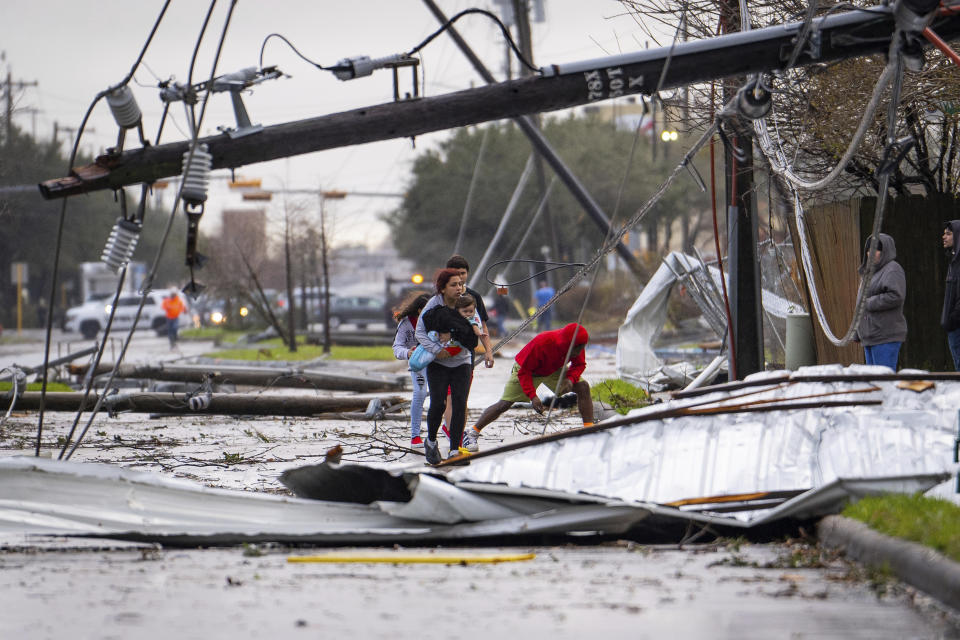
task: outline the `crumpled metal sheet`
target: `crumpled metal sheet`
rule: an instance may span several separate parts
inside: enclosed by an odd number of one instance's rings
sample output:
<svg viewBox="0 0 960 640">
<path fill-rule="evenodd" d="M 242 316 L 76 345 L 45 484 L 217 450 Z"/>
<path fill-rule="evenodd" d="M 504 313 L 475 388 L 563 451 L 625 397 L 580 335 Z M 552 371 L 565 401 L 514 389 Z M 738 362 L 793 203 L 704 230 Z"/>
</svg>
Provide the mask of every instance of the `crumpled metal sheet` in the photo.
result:
<svg viewBox="0 0 960 640">
<path fill-rule="evenodd" d="M 953 472 L 952 458 L 960 396 L 960 382 L 943 382 L 923 393 L 898 389 L 895 382 L 863 382 L 795 383 L 768 388 L 719 393 L 654 406 L 630 413 L 633 417 L 675 406 L 720 406 L 775 399 L 800 402 L 811 398 L 882 401 L 881 405 L 690 416 L 654 420 L 566 438 L 471 461 L 471 465 L 450 470 L 448 478 L 455 483 L 496 483 L 512 488 L 533 488 L 574 494 L 581 493 L 629 502 L 667 503 L 691 497 L 821 487 L 839 478 L 863 478 Z M 878 373 L 877 368 L 829 366 L 802 368 L 798 375 Z M 735 516 L 746 521 L 752 517 L 748 511 Z M 864 393 L 841 393 L 860 390 Z"/>
<path fill-rule="evenodd" d="M 586 532 L 618 534 L 643 528 L 681 529 L 691 522 L 743 529 L 787 519 L 806 519 L 837 512 L 850 498 L 887 491 L 910 492 L 945 486 L 958 467 L 953 461 L 960 382 L 938 382 L 935 388 L 920 393 L 896 388 L 896 381 L 869 382 L 846 380 L 839 382 L 774 382 L 748 389 L 717 391 L 634 412 L 638 417 L 673 406 L 701 410 L 773 400 L 776 404 L 845 399 L 877 400 L 878 405 L 831 407 L 659 418 L 604 430 L 586 430 L 471 459 L 467 466 L 450 467 L 445 476 L 421 466 L 394 470 L 410 490 L 410 501 L 377 500 L 369 504 L 312 500 L 210 488 L 191 482 L 104 465 L 25 458 L 0 458 L 0 536 L 25 534 L 93 536 L 188 545 L 266 541 L 327 544 L 386 544 Z M 802 369 L 796 375 L 855 375 L 881 373 L 877 368 L 828 366 Z M 316 478 L 327 478 L 345 466 L 332 465 Z M 356 465 L 343 476 L 362 474 L 363 466 Z M 764 381 L 779 373 L 752 376 Z"/>
<path fill-rule="evenodd" d="M 0 532 L 26 532 L 42 534 L 82 534 L 112 537 L 125 533 L 135 533 L 144 536 L 187 535 L 199 538 L 233 533 L 248 538 L 279 536 L 295 539 L 300 536 L 350 534 L 361 538 L 370 532 L 388 530 L 399 535 L 424 532 L 427 528 L 420 522 L 407 522 L 365 505 L 334 503 L 211 488 L 192 482 L 100 464 L 67 462 L 34 458 L 0 458 Z"/>
<path fill-rule="evenodd" d="M 499 499 L 476 495 L 428 476 L 416 479 L 417 492 L 406 510 L 403 503 L 384 502 L 368 505 L 302 499 L 210 488 L 191 482 L 99 464 L 55 461 L 33 458 L 0 458 L 0 540 L 24 534 L 86 536 L 159 542 L 172 545 L 219 545 L 261 541 L 328 544 L 386 544 L 467 539 L 511 535 L 557 534 L 579 531 L 621 533 L 650 514 L 642 506 L 546 499 L 514 500 L 503 496 L 504 507 L 496 506 Z"/>
<path fill-rule="evenodd" d="M 336 544 L 385 544 L 497 539 L 535 535 L 625 534 L 648 522 L 647 531 L 682 531 L 694 522 L 732 531 L 783 518 L 807 518 L 835 512 L 849 497 L 887 491 L 922 491 L 942 480 L 944 476 L 840 480 L 790 499 L 751 524 L 710 512 L 709 507 L 693 510 L 650 504 L 637 504 L 538 490 L 510 490 L 498 485 L 455 486 L 425 473 L 410 479 L 414 498 L 408 503 L 384 502 L 366 505 L 289 498 L 248 492 L 211 489 L 198 484 L 96 464 L 16 458 L 0 459 L 0 544 L 29 542 L 29 537 L 50 535 L 94 537 L 156 542 L 168 545 L 225 545 L 253 542 Z"/>
<path fill-rule="evenodd" d="M 652 346 L 661 332 L 666 318 L 668 298 L 672 289 L 678 283 L 685 282 L 698 292 L 694 297 L 703 312 L 705 318 L 721 338 L 725 335 L 725 321 L 722 316 L 721 273 L 717 268 L 708 266 L 709 277 L 704 273 L 702 264 L 698 259 L 679 252 L 671 252 L 664 259 L 661 265 L 647 283 L 629 310 L 619 330 L 616 357 L 618 376 L 639 379 L 655 375 L 658 368 L 663 364 L 654 352 Z M 784 318 L 797 307 L 794 303 L 764 288 L 761 293 L 761 304 L 766 313 L 779 318 Z M 681 274 L 693 274 L 686 278 Z M 695 282 L 686 279 L 692 277 Z"/>
</svg>

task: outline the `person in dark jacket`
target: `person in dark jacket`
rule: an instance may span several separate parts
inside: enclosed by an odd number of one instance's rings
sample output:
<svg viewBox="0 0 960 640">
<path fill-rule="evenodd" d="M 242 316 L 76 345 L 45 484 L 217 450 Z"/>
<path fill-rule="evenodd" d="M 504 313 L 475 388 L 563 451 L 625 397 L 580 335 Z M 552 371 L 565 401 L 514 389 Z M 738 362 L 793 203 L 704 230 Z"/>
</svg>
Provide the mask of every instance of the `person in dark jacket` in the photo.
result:
<svg viewBox="0 0 960 640">
<path fill-rule="evenodd" d="M 875 270 L 867 288 L 864 312 L 858 327 L 857 336 L 864 347 L 866 364 L 887 366 L 895 372 L 900 348 L 907 335 L 907 325 L 903 311 L 906 292 L 905 270 L 895 261 L 896 253 L 894 239 L 889 235 L 880 232 L 875 250 L 870 250 L 871 238 L 866 240 L 864 260 L 858 271 L 861 275 L 865 273 L 870 261 L 876 264 Z"/>
<path fill-rule="evenodd" d="M 944 299 L 941 317 L 941 326 L 947 332 L 948 342 L 954 364 L 955 370 L 960 371 L 960 251 L 960 220 L 952 220 L 944 224 L 942 238 L 943 246 L 948 254 L 948 264 Z"/>
<path fill-rule="evenodd" d="M 448 393 L 451 397 L 452 417 L 450 424 L 451 446 L 450 451 L 451 455 L 458 455 L 458 449 L 466 418 L 466 410 L 472 372 L 471 361 L 477 338 L 469 322 L 455 311 L 455 304 L 463 292 L 463 281 L 456 269 L 442 269 L 437 274 L 435 282 L 436 295 L 429 299 L 422 312 L 415 330 L 415 336 L 420 345 L 436 357 L 426 368 L 427 380 L 430 392 L 430 406 L 427 416 L 428 436 L 424 443 L 427 464 L 438 464 L 441 460 L 437 438 Z M 429 337 L 425 318 L 435 307 L 444 306 L 449 308 L 451 324 L 460 325 L 458 336 L 465 340 L 464 347 L 452 353 Z M 439 327 L 446 330 L 455 327 Z"/>
</svg>

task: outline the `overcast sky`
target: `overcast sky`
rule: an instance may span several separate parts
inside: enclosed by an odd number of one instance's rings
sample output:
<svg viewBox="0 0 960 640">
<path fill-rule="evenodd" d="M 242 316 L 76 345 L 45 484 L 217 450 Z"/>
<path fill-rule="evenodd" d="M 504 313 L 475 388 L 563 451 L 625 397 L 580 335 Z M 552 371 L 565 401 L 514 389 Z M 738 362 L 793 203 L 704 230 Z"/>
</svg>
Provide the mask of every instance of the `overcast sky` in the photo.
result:
<svg viewBox="0 0 960 640">
<path fill-rule="evenodd" d="M 14 80 L 37 81 L 40 85 L 17 92 L 15 124 L 45 140 L 50 138 L 55 120 L 63 127 L 77 127 L 95 93 L 121 80 L 132 66 L 163 4 L 162 0 L 4 0 L 0 24 L 0 50 L 6 54 L 0 68 L 11 70 Z M 348 56 L 367 55 L 373 58 L 409 50 L 439 26 L 420 0 L 361 0 L 353 2 L 274 0 L 240 0 L 234 10 L 217 74 L 258 65 L 262 40 L 272 32 L 283 34 L 308 58 L 326 66 Z M 416 150 L 407 138 L 326 151 L 245 167 L 237 175 L 262 178 L 266 188 L 318 188 L 352 191 L 402 192 L 414 156 L 446 133 L 418 137 Z M 344 83 L 302 61 L 278 38 L 268 43 L 263 64 L 277 66 L 292 77 L 263 83 L 243 98 L 252 121 L 267 126 L 391 101 L 393 76 L 387 71 Z M 534 52 L 536 65 L 584 59 L 642 48 L 647 38 L 617 0 L 545 0 L 546 22 L 534 25 Z M 194 0 L 173 0 L 132 86 L 144 116 L 146 137 L 154 139 L 162 107 L 156 86 L 160 79 L 187 80 L 190 59 L 208 4 Z M 338 224 L 332 239 L 337 245 L 357 241 L 373 244 L 386 238 L 387 230 L 377 217 L 397 204 L 391 199 L 353 197 L 330 203 Z M 426 95 L 435 96 L 482 83 L 447 35 L 428 45 L 422 53 Z M 476 15 L 463 18 L 456 25 L 499 80 L 504 78 L 504 46 L 498 30 L 488 18 Z M 221 0 L 215 9 L 194 70 L 194 81 L 207 79 L 229 2 Z M 96 130 L 83 138 L 81 148 L 94 153 L 116 143 L 116 126 L 104 101 L 100 103 L 89 126 Z M 212 229 L 218 223 L 219 209 L 248 206 L 221 181 L 214 181 L 203 224 Z M 218 126 L 235 126 L 228 93 L 213 95 L 200 135 L 216 135 Z M 182 107 L 173 107 L 161 143 L 187 138 Z M 448 17 L 470 6 L 496 10 L 490 0 L 436 0 Z"/>
</svg>

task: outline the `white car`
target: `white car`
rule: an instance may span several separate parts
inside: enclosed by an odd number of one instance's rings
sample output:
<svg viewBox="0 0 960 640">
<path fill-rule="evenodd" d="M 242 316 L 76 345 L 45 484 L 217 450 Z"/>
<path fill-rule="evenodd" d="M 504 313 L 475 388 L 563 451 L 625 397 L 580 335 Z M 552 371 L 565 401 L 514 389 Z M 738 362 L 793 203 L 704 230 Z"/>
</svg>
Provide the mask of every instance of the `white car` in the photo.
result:
<svg viewBox="0 0 960 640">
<path fill-rule="evenodd" d="M 112 298 L 104 300 L 93 300 L 67 310 L 63 330 L 67 332 L 78 331 L 84 338 L 92 339 L 105 328 L 109 317 Z M 166 334 L 166 317 L 160 303 L 161 299 L 157 294 L 147 294 L 138 324 L 138 329 L 148 328 L 156 331 L 157 335 L 162 336 Z M 132 325 L 140 300 L 140 295 L 124 295 L 119 298 L 112 326 L 111 331 L 128 331 Z"/>
</svg>

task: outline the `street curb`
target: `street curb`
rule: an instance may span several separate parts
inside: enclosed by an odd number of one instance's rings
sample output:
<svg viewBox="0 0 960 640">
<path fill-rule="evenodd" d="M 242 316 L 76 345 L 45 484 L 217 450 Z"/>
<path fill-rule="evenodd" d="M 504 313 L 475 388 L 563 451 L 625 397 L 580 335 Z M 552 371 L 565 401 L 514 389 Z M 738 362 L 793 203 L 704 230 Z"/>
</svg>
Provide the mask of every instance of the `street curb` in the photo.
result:
<svg viewBox="0 0 960 640">
<path fill-rule="evenodd" d="M 865 565 L 877 567 L 887 565 L 899 579 L 919 589 L 956 610 L 960 612 L 960 564 L 951 560 L 931 549 L 920 544 L 887 536 L 873 530 L 861 522 L 841 516 L 832 515 L 823 518 L 817 525 L 818 539 L 823 546 L 843 549 L 847 556 Z"/>
</svg>

